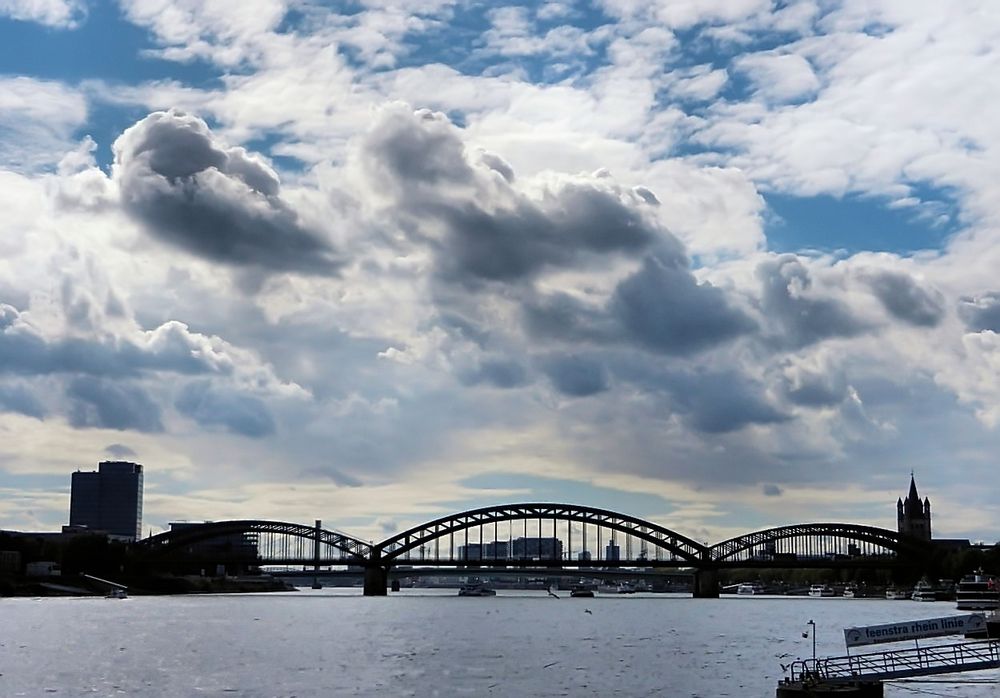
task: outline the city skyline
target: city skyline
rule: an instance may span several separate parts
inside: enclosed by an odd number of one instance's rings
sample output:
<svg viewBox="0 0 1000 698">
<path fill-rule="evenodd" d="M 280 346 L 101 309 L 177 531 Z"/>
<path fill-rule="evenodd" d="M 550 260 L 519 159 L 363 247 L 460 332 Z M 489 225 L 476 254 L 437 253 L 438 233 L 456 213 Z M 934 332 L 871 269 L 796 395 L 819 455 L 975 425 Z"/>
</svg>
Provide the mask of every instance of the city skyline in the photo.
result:
<svg viewBox="0 0 1000 698">
<path fill-rule="evenodd" d="M 845 521 L 891 528 L 911 470 L 934 505 L 934 536 L 998 540 L 996 452 L 1000 452 L 1000 302 L 997 180 L 1000 9 L 985 1 L 954 8 L 915 2 L 654 2 L 366 3 L 344 13 L 310 0 L 248 0 L 238 14 L 222 2 L 13 0 L 0 5 L 0 333 L 0 529 L 55 530 L 68 520 L 70 472 L 105 460 L 145 464 L 145 529 L 164 530 L 169 521 L 243 518 L 330 520 L 368 540 L 452 512 L 497 503 L 564 501 L 628 512 L 708 541 L 789 522 Z"/>
</svg>

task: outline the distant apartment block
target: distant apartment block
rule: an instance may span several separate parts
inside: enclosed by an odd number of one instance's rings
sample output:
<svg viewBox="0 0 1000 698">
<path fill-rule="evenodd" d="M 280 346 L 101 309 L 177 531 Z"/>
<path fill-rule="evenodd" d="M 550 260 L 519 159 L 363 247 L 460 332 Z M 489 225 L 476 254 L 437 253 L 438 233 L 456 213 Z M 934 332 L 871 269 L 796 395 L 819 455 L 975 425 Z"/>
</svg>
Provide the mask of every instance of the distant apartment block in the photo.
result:
<svg viewBox="0 0 1000 698">
<path fill-rule="evenodd" d="M 77 471 L 72 474 L 72 482 L 69 526 L 74 527 L 80 526 L 93 530 L 105 531 L 110 535 L 136 540 L 141 537 L 143 496 L 143 465 L 122 461 L 100 462 L 98 471 Z"/>
</svg>

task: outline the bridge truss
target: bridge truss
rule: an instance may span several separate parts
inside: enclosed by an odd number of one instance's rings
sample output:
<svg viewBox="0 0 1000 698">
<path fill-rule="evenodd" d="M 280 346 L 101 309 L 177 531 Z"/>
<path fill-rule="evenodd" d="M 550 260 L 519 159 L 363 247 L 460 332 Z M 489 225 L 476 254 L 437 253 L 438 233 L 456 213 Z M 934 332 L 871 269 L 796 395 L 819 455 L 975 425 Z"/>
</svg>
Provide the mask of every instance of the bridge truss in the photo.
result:
<svg viewBox="0 0 1000 698">
<path fill-rule="evenodd" d="M 275 521 L 241 520 L 189 525 L 138 542 L 137 547 L 147 560 L 168 560 L 193 555 L 197 557 L 252 560 L 255 566 L 303 565 L 312 568 L 339 566 L 388 568 L 401 565 L 437 567 L 556 567 L 560 568 L 687 567 L 705 570 L 746 566 L 763 567 L 894 565 L 898 559 L 927 553 L 929 545 L 886 529 L 842 523 L 806 523 L 755 531 L 708 546 L 653 522 L 600 508 L 553 503 L 523 503 L 478 508 L 438 518 L 372 544 L 340 532 L 307 525 Z"/>
<path fill-rule="evenodd" d="M 262 565 L 277 564 L 319 563 L 324 565 L 339 564 L 362 564 L 371 556 L 371 545 L 346 534 L 317 527 L 285 522 L 254 520 L 234 520 L 189 525 L 142 540 L 138 544 L 140 551 L 148 557 L 159 558 L 186 554 L 217 555 L 221 557 L 252 556 Z"/>
<path fill-rule="evenodd" d="M 473 562 L 485 565 L 544 560 L 574 565 L 668 562 L 672 564 L 695 564 L 704 559 L 706 547 L 676 532 L 654 523 L 616 512 L 585 506 L 548 503 L 528 503 L 479 508 L 443 517 L 415 527 L 380 542 L 374 548 L 381 560 L 388 562 L 420 562 L 426 564 L 459 564 Z"/>
<path fill-rule="evenodd" d="M 902 554 L 926 554 L 928 545 L 888 529 L 844 523 L 806 523 L 766 529 L 738 536 L 711 546 L 708 557 L 720 566 L 738 566 L 743 563 L 774 563 L 813 560 L 842 561 L 862 558 L 870 560 L 892 558 Z"/>
</svg>

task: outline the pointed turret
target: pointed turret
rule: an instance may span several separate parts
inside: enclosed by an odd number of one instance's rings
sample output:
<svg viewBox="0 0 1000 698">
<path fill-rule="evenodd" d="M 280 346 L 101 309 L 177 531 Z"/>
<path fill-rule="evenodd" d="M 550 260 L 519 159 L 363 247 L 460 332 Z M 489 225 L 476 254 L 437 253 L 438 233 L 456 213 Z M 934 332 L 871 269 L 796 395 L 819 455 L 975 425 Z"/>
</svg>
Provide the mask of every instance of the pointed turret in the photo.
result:
<svg viewBox="0 0 1000 698">
<path fill-rule="evenodd" d="M 928 497 L 921 501 L 916 485 L 914 474 L 911 470 L 911 479 L 908 493 L 905 499 L 897 500 L 897 516 L 898 532 L 924 540 L 931 540 L 930 502 Z"/>
</svg>

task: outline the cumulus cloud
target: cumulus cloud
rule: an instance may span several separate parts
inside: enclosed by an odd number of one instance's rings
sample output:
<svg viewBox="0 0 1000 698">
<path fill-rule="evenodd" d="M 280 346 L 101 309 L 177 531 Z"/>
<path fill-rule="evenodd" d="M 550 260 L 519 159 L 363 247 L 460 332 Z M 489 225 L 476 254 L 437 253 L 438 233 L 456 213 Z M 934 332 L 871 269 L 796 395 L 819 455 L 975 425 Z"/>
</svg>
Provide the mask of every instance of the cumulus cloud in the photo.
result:
<svg viewBox="0 0 1000 698">
<path fill-rule="evenodd" d="M 609 387 L 609 379 L 607 371 L 600 361 L 592 357 L 570 354 L 546 356 L 540 363 L 543 371 L 557 391 L 567 396 L 574 397 L 587 397 L 606 391 Z"/>
<path fill-rule="evenodd" d="M 731 303 L 723 291 L 706 282 L 698 283 L 686 265 L 686 260 L 652 255 L 643 261 L 642 268 L 617 286 L 611 310 L 620 320 L 629 335 L 648 348 L 668 354 L 685 355 L 706 349 L 752 331 L 756 326 L 755 322 Z"/>
<path fill-rule="evenodd" d="M 959 313 L 967 328 L 972 332 L 991 331 L 1000 334 L 1000 292 L 991 291 L 978 296 L 969 296 L 961 298 L 959 302 Z"/>
<path fill-rule="evenodd" d="M 142 386 L 122 381 L 113 381 L 92 376 L 82 376 L 72 380 L 67 387 L 67 396 L 70 400 L 69 421 L 76 428 L 100 428 L 122 430 L 134 430 L 142 432 L 163 432 L 160 407 Z"/>
<path fill-rule="evenodd" d="M 847 305 L 834 297 L 822 295 L 813 288 L 813 279 L 807 267 L 793 255 L 784 255 L 767 260 L 758 265 L 756 273 L 762 285 L 762 308 L 765 316 L 773 320 L 777 327 L 777 333 L 771 337 L 778 342 L 794 348 L 802 347 L 830 338 L 855 336 L 868 329 L 868 325 L 853 314 Z"/>
<path fill-rule="evenodd" d="M 757 94 L 771 101 L 780 102 L 799 100 L 812 96 L 820 88 L 820 83 L 808 61 L 800 55 L 792 54 L 760 53 L 741 57 L 735 63 L 736 67 L 747 75 L 754 84 Z"/>
<path fill-rule="evenodd" d="M 0 77 L 0 167 L 27 172 L 42 170 L 59 161 L 73 145 L 74 132 L 84 124 L 88 115 L 87 101 L 82 93 L 61 83 L 19 76 L 15 77 Z"/>
<path fill-rule="evenodd" d="M 331 245 L 321 234 L 305 225 L 293 208 L 282 198 L 277 174 L 260 158 L 239 147 L 227 147 L 218 140 L 202 119 L 177 111 L 155 112 L 130 127 L 115 142 L 113 176 L 120 189 L 123 208 L 156 238 L 208 260 L 234 266 L 274 272 L 290 271 L 326 275 L 335 274 L 341 262 Z"/>
<path fill-rule="evenodd" d="M 209 373 L 227 373 L 232 371 L 232 361 L 219 341 L 191 333 L 182 323 L 171 321 L 150 332 L 141 334 L 138 342 L 124 339 L 71 336 L 48 338 L 21 317 L 20 313 L 11 306 L 0 303 L 0 374 L 39 375 L 54 373 L 75 373 L 114 377 L 135 376 L 144 371 L 162 371 L 188 374 Z"/>
<path fill-rule="evenodd" d="M 540 198 L 532 198 L 513 187 L 514 172 L 491 158 L 471 163 L 455 127 L 442 115 L 424 110 L 414 113 L 401 105 L 386 109 L 366 138 L 361 158 L 373 184 L 389 191 L 394 212 L 411 223 L 405 228 L 414 240 L 433 248 L 439 277 L 447 281 L 471 285 L 487 282 L 508 283 L 531 279 L 547 269 L 585 266 L 613 254 L 637 254 L 659 238 L 667 237 L 639 208 L 646 200 L 637 193 L 615 186 L 602 177 L 563 181 L 545 190 Z"/>
<path fill-rule="evenodd" d="M 780 369 L 779 388 L 784 397 L 790 402 L 799 406 L 816 408 L 834 406 L 844 401 L 848 395 L 848 384 L 845 377 L 841 371 L 823 366 L 809 366 L 801 361 L 789 362 Z"/>
<path fill-rule="evenodd" d="M 479 361 L 474 369 L 464 372 L 459 376 L 465 385 L 473 385 L 484 384 L 499 388 L 509 389 L 523 386 L 531 382 L 528 373 L 524 366 L 518 362 L 504 359 L 486 359 Z"/>
<path fill-rule="evenodd" d="M 23 385 L 18 383 L 12 384 L 0 384 L 0 411 L 10 411 L 39 419 L 43 419 L 48 412 L 46 408 L 33 392 Z"/>
<path fill-rule="evenodd" d="M 922 289 L 910 275 L 884 270 L 867 272 L 865 276 L 875 295 L 890 314 L 897 318 L 915 326 L 926 327 L 934 327 L 940 323 L 944 315 L 944 299 L 941 293 L 933 289 Z"/>
<path fill-rule="evenodd" d="M 258 398 L 229 388 L 217 386 L 208 381 L 197 381 L 184 386 L 175 402 L 175 406 L 181 413 L 204 426 L 211 427 L 220 427 L 232 433 L 255 438 L 263 437 L 274 433 L 276 427 L 274 417 L 264 402 Z"/>
<path fill-rule="evenodd" d="M 84 0 L 0 0 L 0 16 L 6 16 L 16 20 L 33 22 L 57 28 L 68 29 L 74 28 L 86 18 L 86 5 Z"/>
<path fill-rule="evenodd" d="M 770 402 L 763 387 L 757 382 L 735 371 L 723 371 L 717 372 L 697 371 L 676 374 L 672 376 L 669 387 L 675 406 L 695 429 L 704 433 L 715 434 L 732 432 L 752 424 L 764 425 L 782 423 L 790 420 L 791 416 L 783 412 Z"/>
</svg>

